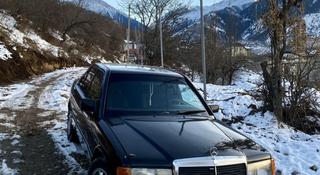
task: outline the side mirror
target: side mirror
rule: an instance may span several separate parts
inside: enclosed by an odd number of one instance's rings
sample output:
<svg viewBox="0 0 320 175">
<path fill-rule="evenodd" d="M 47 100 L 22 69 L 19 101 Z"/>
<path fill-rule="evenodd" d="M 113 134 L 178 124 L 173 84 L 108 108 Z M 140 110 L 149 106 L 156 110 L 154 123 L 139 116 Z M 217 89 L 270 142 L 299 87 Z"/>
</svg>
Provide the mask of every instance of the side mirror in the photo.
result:
<svg viewBox="0 0 320 175">
<path fill-rule="evenodd" d="M 212 111 L 214 113 L 219 112 L 220 108 L 218 105 L 209 105 L 209 107 Z"/>
<path fill-rule="evenodd" d="M 90 99 L 81 99 L 80 106 L 81 110 L 87 112 L 96 113 L 98 108 L 98 102 Z"/>
</svg>

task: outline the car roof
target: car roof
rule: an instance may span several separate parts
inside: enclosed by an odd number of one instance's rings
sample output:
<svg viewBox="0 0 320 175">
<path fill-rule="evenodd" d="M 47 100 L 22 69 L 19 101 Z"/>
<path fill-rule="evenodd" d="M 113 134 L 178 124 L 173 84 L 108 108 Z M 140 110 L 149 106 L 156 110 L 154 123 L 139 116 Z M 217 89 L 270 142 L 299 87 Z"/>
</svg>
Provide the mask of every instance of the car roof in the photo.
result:
<svg viewBox="0 0 320 175">
<path fill-rule="evenodd" d="M 141 65 L 127 64 L 95 64 L 98 66 L 103 69 L 107 71 L 111 71 L 111 73 L 128 74 L 141 74 L 154 75 L 167 76 L 174 77 L 178 77 L 182 78 L 183 76 L 180 74 L 176 72 L 163 68 L 158 67 Z"/>
</svg>

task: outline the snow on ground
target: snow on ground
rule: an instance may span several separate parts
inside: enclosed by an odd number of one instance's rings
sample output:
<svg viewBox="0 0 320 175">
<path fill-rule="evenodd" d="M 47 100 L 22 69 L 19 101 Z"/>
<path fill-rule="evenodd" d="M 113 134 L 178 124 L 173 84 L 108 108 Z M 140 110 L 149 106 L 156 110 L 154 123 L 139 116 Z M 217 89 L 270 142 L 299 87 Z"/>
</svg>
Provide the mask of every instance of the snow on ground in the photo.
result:
<svg viewBox="0 0 320 175">
<path fill-rule="evenodd" d="M 11 56 L 11 52 L 7 50 L 8 49 L 4 46 L 6 45 L 3 45 L 0 41 L 0 60 L 4 60 L 5 61 L 12 58 Z"/>
<path fill-rule="evenodd" d="M 15 110 L 21 109 L 25 109 L 30 108 L 30 106 L 33 102 L 34 101 L 33 97 L 28 95 L 29 91 L 35 90 L 35 86 L 44 81 L 47 80 L 52 77 L 57 76 L 61 74 L 66 74 L 64 77 L 69 80 L 67 76 L 68 76 L 70 72 L 76 72 L 82 68 L 70 68 L 68 69 L 64 69 L 45 74 L 43 76 L 35 78 L 31 81 L 30 82 L 14 84 L 9 86 L 1 87 L 0 85 L 0 108 L 17 109 Z M 50 98 L 51 102 L 55 100 L 55 99 L 60 100 L 58 97 L 54 96 L 56 94 L 49 94 L 52 92 L 47 92 L 48 94 L 45 98 Z M 66 88 L 64 92 L 66 97 L 63 102 L 66 102 L 69 91 Z M 63 79 L 59 79 L 61 84 L 66 83 Z M 52 105 L 56 105 L 56 103 L 52 103 Z M 53 108 L 57 110 L 60 108 Z M 60 95 L 62 94 L 57 94 Z"/>
<path fill-rule="evenodd" d="M 294 172 L 298 172 L 305 175 L 319 175 L 319 170 L 316 172 L 310 169 L 313 166 L 320 167 L 320 135 L 309 135 L 302 132 L 296 131 L 288 126 L 284 126 L 284 128 L 278 128 L 278 124 L 275 118 L 272 113 L 268 112 L 263 114 L 261 113 L 246 117 L 244 121 L 243 120 L 244 124 L 240 123 L 233 124 L 232 126 L 249 137 L 268 150 L 269 150 L 276 161 L 277 169 L 281 170 L 284 175 L 289 175 Z M 249 125 L 253 123 L 253 126 Z"/>
<path fill-rule="evenodd" d="M 4 11 L 0 11 L 0 27 L 1 27 L 6 30 L 9 35 L 10 39 L 14 42 L 20 45 L 24 45 L 24 33 L 23 33 L 19 30 L 16 27 L 17 23 L 15 19 L 11 16 L 10 16 Z"/>
<path fill-rule="evenodd" d="M 270 53 L 270 47 L 268 45 L 269 40 L 268 40 L 264 43 L 265 42 L 253 41 L 244 40 L 240 42 L 242 43 L 242 44 L 253 53 L 259 55 L 265 55 Z"/>
<path fill-rule="evenodd" d="M 273 114 L 269 112 L 263 113 L 251 113 L 253 104 L 259 109 L 263 102 L 255 100 L 252 96 L 259 87 L 258 86 L 262 80 L 262 76 L 251 71 L 240 71 L 231 86 L 223 86 L 208 84 L 208 99 L 213 101 L 211 103 L 221 106 L 221 110 L 215 115 L 219 119 L 228 119 L 240 117 L 244 119 L 242 122 L 232 124 L 232 127 L 250 138 L 267 149 L 275 159 L 277 168 L 279 170 L 285 175 L 289 175 L 293 173 L 304 175 L 320 175 L 320 135 L 309 135 L 289 127 L 284 124 L 282 128 L 278 128 L 279 124 Z M 202 84 L 196 83 L 195 84 L 198 89 L 202 89 Z M 317 167 L 317 172 L 311 169 L 312 166 Z M 318 98 L 320 100 L 320 94 Z"/>
<path fill-rule="evenodd" d="M 2 141 L 8 138 L 8 134 L 2 133 L 0 133 L 0 141 Z"/>
<path fill-rule="evenodd" d="M 33 78 L 31 81 L 3 87 L 0 86 L 0 109 L 22 110 L 30 108 L 35 99 L 28 94 L 33 91 L 37 91 L 37 86 L 46 81 L 53 80 L 52 85 L 49 84 L 44 93 L 40 95 L 39 104 L 39 108 L 47 110 L 38 116 L 41 117 L 47 117 L 53 114 L 55 119 L 47 122 L 39 123 L 40 126 L 48 128 L 48 132 L 52 137 L 53 140 L 56 144 L 56 146 L 61 153 L 66 156 L 66 161 L 72 170 L 72 172 L 77 172 L 77 174 L 83 174 L 84 170 L 83 171 L 77 162 L 70 154 L 77 152 L 82 154 L 82 150 L 68 141 L 66 135 L 66 117 L 67 105 L 71 86 L 74 80 L 82 75 L 85 70 L 84 68 L 67 68 L 69 69 L 64 69 L 45 74 L 39 77 Z M 8 128 L 8 131 L 13 133 L 0 133 L 0 142 L 3 141 L 8 140 L 11 145 L 16 145 L 20 143 L 20 136 L 16 134 L 14 130 L 18 129 L 14 122 L 16 115 L 14 114 L 8 114 L 0 112 L 0 126 Z M 9 175 L 16 174 L 17 170 L 13 170 L 9 168 L 4 160 L 0 166 L 0 174 Z M 16 156 L 13 162 L 21 162 L 19 150 L 16 150 L 10 154 Z M 1 152 L 1 143 L 0 145 L 0 154 Z"/>
<path fill-rule="evenodd" d="M 72 169 L 72 172 L 77 172 L 77 174 L 85 174 L 86 171 L 82 169 L 79 165 L 79 163 L 70 155 L 74 153 L 83 154 L 84 156 L 84 153 L 80 145 L 77 145 L 70 143 L 67 137 L 66 128 L 67 128 L 66 121 L 66 115 L 64 114 L 65 115 L 60 115 L 58 116 L 59 120 L 52 120 L 48 122 L 45 122 L 41 124 L 42 126 L 53 125 L 53 127 L 47 130 L 49 134 L 52 138 L 56 145 L 61 154 L 62 153 L 66 158 L 65 162 L 66 161 L 71 169 Z"/>
<path fill-rule="evenodd" d="M 20 84 L 14 84 L 9 86 L 3 87 L 0 86 L 0 108 L 19 109 L 24 109 L 29 108 L 33 101 L 33 98 L 27 95 L 29 91 L 31 91 L 34 86 L 31 84 L 26 83 L 22 83 Z"/>
<path fill-rule="evenodd" d="M 58 78 L 54 83 L 54 84 L 47 86 L 43 94 L 40 95 L 40 99 L 39 102 L 38 107 L 43 109 L 63 112 L 67 112 L 67 106 L 70 94 L 70 90 L 73 83 L 75 79 L 80 78 L 80 76 L 87 70 L 84 68 L 73 68 L 69 69 L 57 71 L 55 73 L 61 74 L 62 71 L 64 75 Z M 45 79 L 48 76 L 44 76 Z M 50 73 L 49 76 L 51 76 Z"/>
<path fill-rule="evenodd" d="M 49 43 L 43 39 L 38 35 L 32 31 L 30 31 L 25 37 L 32 40 L 32 42 L 34 42 L 41 51 L 43 51 L 51 53 L 53 56 L 58 57 L 60 56 L 60 53 L 64 53 L 61 48 L 60 48 Z"/>
<path fill-rule="evenodd" d="M 62 34 L 58 31 L 54 31 L 50 30 L 49 32 L 51 36 L 52 36 L 56 39 L 60 41 L 63 41 Z"/>
<path fill-rule="evenodd" d="M 12 175 L 17 174 L 17 171 L 12 169 L 7 166 L 6 161 L 7 160 L 2 160 L 2 165 L 0 167 L 0 174 L 7 175 Z"/>
<path fill-rule="evenodd" d="M 57 115 L 54 120 L 44 122 L 39 125 L 45 126 L 50 125 L 54 126 L 50 128 L 49 127 L 48 132 L 51 137 L 56 144 L 56 146 L 61 153 L 66 156 L 66 161 L 71 168 L 73 172 L 77 172 L 83 175 L 85 172 L 79 165 L 75 159 L 70 154 L 75 153 L 83 154 L 82 149 L 78 146 L 70 143 L 67 138 L 66 128 L 67 128 L 66 122 L 67 118 L 67 114 L 68 108 L 67 108 L 70 95 L 70 90 L 72 85 L 74 81 L 82 75 L 86 70 L 85 68 L 71 68 L 71 69 L 57 71 L 55 72 L 61 74 L 61 71 L 63 72 L 63 76 L 59 77 L 53 84 L 48 86 L 40 96 L 38 107 L 48 111 L 40 115 L 40 117 L 47 117 L 51 115 Z M 49 77 L 46 74 L 43 78 Z"/>
<path fill-rule="evenodd" d="M 9 131 L 6 133 L 0 133 L 0 143 L 4 141 L 10 141 L 8 142 L 12 145 L 16 145 L 20 143 L 20 140 L 21 136 L 16 134 L 16 127 L 14 123 L 15 114 L 11 115 L 11 116 L 4 114 L 0 113 L 0 126 L 8 129 Z M 5 158 L 4 160 L 2 156 L 0 156 L 3 159 L 0 159 L 0 174 L 3 175 L 12 175 L 17 174 L 17 170 L 9 168 L 7 164 Z M 12 157 L 14 160 L 14 162 L 21 161 L 20 156 L 21 158 L 21 152 L 18 150 L 14 150 L 16 151 L 11 152 Z M 0 155 L 6 153 L 6 151 L 2 150 L 2 144 L 0 144 Z"/>
</svg>

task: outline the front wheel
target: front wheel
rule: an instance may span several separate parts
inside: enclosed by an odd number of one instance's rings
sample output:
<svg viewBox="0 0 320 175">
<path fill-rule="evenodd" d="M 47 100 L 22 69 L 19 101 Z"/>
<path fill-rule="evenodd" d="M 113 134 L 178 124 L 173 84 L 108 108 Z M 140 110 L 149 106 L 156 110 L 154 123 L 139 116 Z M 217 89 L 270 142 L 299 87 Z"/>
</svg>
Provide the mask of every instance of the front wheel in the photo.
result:
<svg viewBox="0 0 320 175">
<path fill-rule="evenodd" d="M 67 136 L 69 141 L 75 143 L 79 143 L 79 140 L 77 135 L 75 123 L 71 116 L 70 112 L 68 112 L 67 127 Z"/>
<path fill-rule="evenodd" d="M 107 166 L 106 162 L 103 159 L 99 158 L 95 160 L 94 160 L 91 165 L 88 172 L 88 175 L 107 175 L 111 173 L 108 173 Z"/>
</svg>

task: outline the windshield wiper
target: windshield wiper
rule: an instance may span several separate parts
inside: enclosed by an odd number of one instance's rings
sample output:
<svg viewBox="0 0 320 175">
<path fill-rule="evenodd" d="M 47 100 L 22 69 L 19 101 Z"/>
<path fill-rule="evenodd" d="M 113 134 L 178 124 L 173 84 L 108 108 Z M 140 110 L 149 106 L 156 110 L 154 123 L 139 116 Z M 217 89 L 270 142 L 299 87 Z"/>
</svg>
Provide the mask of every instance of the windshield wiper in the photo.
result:
<svg viewBox="0 0 320 175">
<path fill-rule="evenodd" d="M 188 110 L 190 111 L 187 110 L 185 111 L 178 111 L 177 114 L 184 115 L 193 114 L 206 112 L 206 110 Z"/>
</svg>

